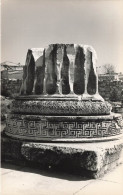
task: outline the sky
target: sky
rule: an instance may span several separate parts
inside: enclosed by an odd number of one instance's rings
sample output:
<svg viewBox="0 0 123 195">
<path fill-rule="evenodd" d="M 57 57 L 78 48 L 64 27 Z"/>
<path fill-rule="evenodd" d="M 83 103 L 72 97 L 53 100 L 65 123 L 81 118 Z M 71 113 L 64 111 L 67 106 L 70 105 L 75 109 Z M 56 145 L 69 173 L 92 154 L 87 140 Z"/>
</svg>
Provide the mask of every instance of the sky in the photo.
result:
<svg viewBox="0 0 123 195">
<path fill-rule="evenodd" d="M 2 27 L 1 36 L 2 43 L 1 46 L 2 50 L 1 55 L 1 62 L 8 61 L 18 63 L 25 64 L 26 55 L 28 48 L 38 48 L 45 47 L 49 44 L 54 43 L 71 43 L 91 45 L 93 46 L 97 53 L 98 58 L 97 65 L 99 68 L 105 64 L 113 64 L 116 68 L 116 72 L 123 72 L 123 0 L 109 0 L 105 1 L 101 0 L 58 0 L 1 0 L 1 8 L 2 12 L 1 27 Z"/>
</svg>

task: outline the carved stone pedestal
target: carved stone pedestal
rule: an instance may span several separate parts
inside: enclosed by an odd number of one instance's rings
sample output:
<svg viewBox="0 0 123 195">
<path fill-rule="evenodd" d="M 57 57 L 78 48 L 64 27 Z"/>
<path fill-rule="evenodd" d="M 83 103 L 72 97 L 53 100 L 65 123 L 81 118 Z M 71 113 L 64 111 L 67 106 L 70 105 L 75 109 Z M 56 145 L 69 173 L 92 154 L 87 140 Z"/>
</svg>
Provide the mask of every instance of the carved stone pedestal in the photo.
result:
<svg viewBox="0 0 123 195">
<path fill-rule="evenodd" d="M 23 74 L 23 81 L 20 92 L 20 96 L 15 98 L 11 105 L 11 112 L 8 116 L 3 143 L 4 149 L 7 145 L 11 148 L 16 147 L 15 154 L 18 150 L 21 160 L 33 162 L 50 166 L 65 167 L 68 169 L 68 164 L 71 164 L 71 170 L 78 171 L 81 175 L 82 173 L 89 174 L 93 177 L 96 177 L 108 170 L 114 164 L 116 165 L 119 161 L 120 156 L 123 144 L 122 139 L 123 123 L 121 115 L 117 114 L 111 113 L 111 105 L 100 96 L 98 92 L 98 76 L 96 72 L 96 53 L 92 47 L 84 45 L 66 44 L 52 44 L 44 49 L 32 49 L 28 51 Z M 17 155 L 13 155 L 13 151 L 11 150 L 11 155 L 15 160 Z"/>
</svg>

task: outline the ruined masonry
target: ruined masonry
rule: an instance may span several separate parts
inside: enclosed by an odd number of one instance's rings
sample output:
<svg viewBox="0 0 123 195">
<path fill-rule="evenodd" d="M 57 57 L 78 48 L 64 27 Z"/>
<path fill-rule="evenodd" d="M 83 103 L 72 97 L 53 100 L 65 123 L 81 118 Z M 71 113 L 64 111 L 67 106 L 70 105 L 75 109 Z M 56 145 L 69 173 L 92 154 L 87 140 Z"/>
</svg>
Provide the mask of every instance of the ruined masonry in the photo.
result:
<svg viewBox="0 0 123 195">
<path fill-rule="evenodd" d="M 123 144 L 122 140 L 123 124 L 122 118 L 120 114 L 115 114 L 111 112 L 111 105 L 100 96 L 98 92 L 98 76 L 96 72 L 96 63 L 97 59 L 95 50 L 90 46 L 86 45 L 66 44 L 52 44 L 45 48 L 36 48 L 28 50 L 25 66 L 23 72 L 23 80 L 19 96 L 11 103 L 10 114 L 8 114 L 3 146 L 9 138 L 10 149 L 16 142 L 16 149 L 20 154 L 18 158 L 11 150 L 11 156 L 17 160 L 25 160 L 29 162 L 39 163 L 41 165 L 64 168 L 69 169 L 73 172 L 77 173 L 77 169 L 80 175 L 84 174 L 95 178 L 98 177 L 113 166 L 113 167 L 122 162 L 122 158 L 121 158 Z"/>
</svg>

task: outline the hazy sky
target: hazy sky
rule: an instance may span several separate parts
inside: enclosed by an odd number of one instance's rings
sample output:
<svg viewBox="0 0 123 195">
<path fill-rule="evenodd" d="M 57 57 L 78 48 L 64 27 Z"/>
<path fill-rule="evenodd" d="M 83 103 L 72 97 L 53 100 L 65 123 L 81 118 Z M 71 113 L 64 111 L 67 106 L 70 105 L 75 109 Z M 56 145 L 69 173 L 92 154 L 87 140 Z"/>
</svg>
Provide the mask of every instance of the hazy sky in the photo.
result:
<svg viewBox="0 0 123 195">
<path fill-rule="evenodd" d="M 2 61 L 12 61 L 12 62 L 24 64 L 28 48 L 39 47 L 44 47 L 50 43 L 79 43 L 83 44 L 92 45 L 95 49 L 97 53 L 98 59 L 98 67 L 106 63 L 110 63 L 117 66 L 117 71 L 123 71 L 123 1 L 113 0 L 109 0 L 105 1 L 101 0 L 96 1 L 92 0 L 85 1 L 79 0 L 2 0 L 2 57 Z"/>
</svg>

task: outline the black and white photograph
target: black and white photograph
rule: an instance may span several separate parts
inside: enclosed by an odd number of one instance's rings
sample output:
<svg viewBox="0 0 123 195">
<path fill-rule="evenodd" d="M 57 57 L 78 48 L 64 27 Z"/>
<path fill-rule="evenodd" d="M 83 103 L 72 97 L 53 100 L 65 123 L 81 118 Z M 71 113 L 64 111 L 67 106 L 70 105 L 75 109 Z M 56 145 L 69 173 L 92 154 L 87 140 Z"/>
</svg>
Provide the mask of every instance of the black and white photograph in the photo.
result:
<svg viewBox="0 0 123 195">
<path fill-rule="evenodd" d="M 123 195 L 123 0 L 1 0 L 1 55 L 0 59 L 1 79 L 1 93 L 0 97 L 1 121 L 1 158 L 0 189 L 1 195 L 107 195 Z"/>
</svg>

